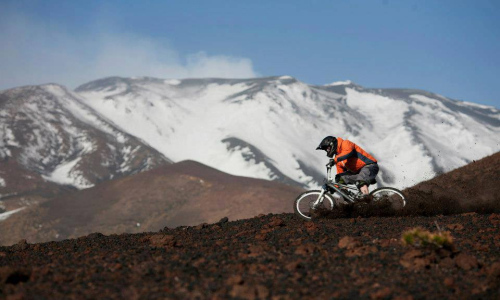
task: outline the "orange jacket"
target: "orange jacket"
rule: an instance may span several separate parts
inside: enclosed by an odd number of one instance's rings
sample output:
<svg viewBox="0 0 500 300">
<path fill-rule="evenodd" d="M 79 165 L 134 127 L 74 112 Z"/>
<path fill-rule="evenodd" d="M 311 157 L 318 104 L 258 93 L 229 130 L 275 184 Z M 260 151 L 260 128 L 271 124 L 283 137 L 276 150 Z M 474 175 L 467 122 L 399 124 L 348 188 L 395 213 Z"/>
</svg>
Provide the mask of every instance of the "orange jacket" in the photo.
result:
<svg viewBox="0 0 500 300">
<path fill-rule="evenodd" d="M 335 162 L 337 167 L 337 174 L 343 173 L 348 170 L 357 173 L 363 167 L 368 164 L 375 163 L 378 161 L 375 158 L 353 142 L 337 137 L 338 144 L 337 149 L 337 154 L 335 158 Z"/>
</svg>

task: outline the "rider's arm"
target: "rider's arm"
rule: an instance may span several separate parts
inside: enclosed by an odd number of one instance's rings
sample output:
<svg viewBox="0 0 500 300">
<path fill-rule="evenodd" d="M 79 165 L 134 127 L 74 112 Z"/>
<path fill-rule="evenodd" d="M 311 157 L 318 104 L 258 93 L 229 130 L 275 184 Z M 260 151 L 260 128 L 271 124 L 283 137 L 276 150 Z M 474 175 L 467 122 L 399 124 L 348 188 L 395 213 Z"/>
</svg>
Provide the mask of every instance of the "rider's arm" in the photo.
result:
<svg viewBox="0 0 500 300">
<path fill-rule="evenodd" d="M 337 164 L 336 166 L 337 170 L 337 174 L 340 174 L 345 172 L 346 171 L 345 167 L 341 164 Z"/>
</svg>

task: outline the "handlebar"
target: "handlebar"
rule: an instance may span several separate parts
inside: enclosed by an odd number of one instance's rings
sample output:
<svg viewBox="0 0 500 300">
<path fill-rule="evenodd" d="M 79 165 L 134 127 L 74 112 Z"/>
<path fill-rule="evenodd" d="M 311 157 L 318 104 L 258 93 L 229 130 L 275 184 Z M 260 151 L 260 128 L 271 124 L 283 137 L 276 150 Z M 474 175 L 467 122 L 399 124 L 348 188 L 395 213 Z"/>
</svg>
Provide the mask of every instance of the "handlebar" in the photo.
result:
<svg viewBox="0 0 500 300">
<path fill-rule="evenodd" d="M 330 159 L 328 163 L 326 165 L 327 168 L 331 168 L 334 164 L 335 166 L 335 162 L 334 159 Z"/>
</svg>

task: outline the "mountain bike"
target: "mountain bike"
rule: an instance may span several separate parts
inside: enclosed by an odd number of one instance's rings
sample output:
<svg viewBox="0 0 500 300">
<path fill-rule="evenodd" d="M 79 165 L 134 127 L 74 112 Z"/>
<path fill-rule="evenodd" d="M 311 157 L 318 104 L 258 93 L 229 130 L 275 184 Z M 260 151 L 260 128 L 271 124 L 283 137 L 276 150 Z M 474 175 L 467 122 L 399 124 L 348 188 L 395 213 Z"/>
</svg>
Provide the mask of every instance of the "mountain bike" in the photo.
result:
<svg viewBox="0 0 500 300">
<path fill-rule="evenodd" d="M 299 195 L 294 202 L 294 210 L 297 215 L 303 219 L 307 220 L 311 220 L 314 212 L 320 209 L 333 210 L 337 204 L 333 196 L 336 192 L 340 196 L 340 200 L 348 204 L 353 204 L 367 199 L 371 203 L 381 203 L 383 200 L 390 204 L 393 208 L 400 209 L 406 205 L 406 198 L 400 190 L 390 187 L 382 187 L 374 190 L 367 195 L 362 194 L 356 184 L 343 184 L 335 181 L 332 177 L 331 164 L 326 164 L 327 170 L 327 177 L 324 184 L 320 190 L 309 190 Z M 377 181 L 373 181 L 368 184 L 375 184 Z"/>
</svg>

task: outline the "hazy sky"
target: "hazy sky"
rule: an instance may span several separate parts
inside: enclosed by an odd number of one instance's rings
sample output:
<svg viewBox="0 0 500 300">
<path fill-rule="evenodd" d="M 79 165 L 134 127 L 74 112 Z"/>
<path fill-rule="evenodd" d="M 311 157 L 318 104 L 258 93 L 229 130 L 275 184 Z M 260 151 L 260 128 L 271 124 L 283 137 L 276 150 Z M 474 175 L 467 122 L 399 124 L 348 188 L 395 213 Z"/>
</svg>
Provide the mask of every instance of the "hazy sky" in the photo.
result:
<svg viewBox="0 0 500 300">
<path fill-rule="evenodd" d="M 56 82 L 73 88 L 88 81 L 108 76 L 148 76 L 164 78 L 207 77 L 242 78 L 261 76 L 290 75 L 306 83 L 322 85 L 335 81 L 348 79 L 366 87 L 386 87 L 423 89 L 452 98 L 500 107 L 500 98 L 497 90 L 500 79 L 500 1 L 419 0 L 257 1 L 193 1 L 48 1 L 0 0 L 0 89 L 23 85 Z"/>
</svg>

